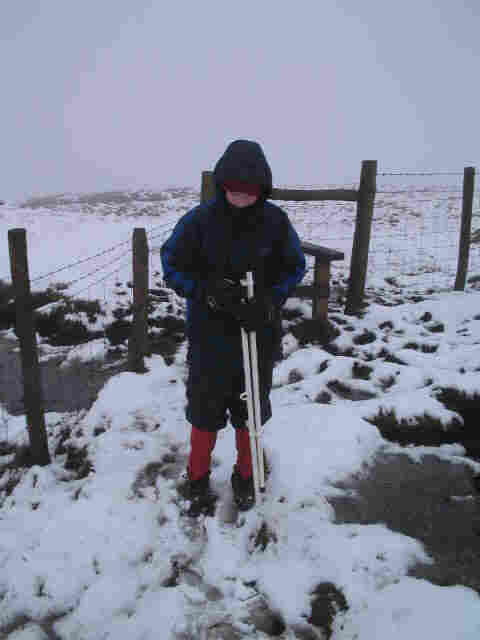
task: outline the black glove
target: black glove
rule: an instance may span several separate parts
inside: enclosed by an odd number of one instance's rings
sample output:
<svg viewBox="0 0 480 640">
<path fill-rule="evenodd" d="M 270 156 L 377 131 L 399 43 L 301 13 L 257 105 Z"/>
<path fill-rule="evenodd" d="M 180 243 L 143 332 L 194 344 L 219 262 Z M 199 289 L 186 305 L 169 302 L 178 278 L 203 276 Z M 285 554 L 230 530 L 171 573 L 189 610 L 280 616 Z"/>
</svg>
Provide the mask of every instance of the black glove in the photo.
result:
<svg viewBox="0 0 480 640">
<path fill-rule="evenodd" d="M 256 331 L 269 324 L 273 324 L 275 315 L 275 308 L 271 299 L 268 295 L 260 299 L 252 298 L 245 302 L 236 306 L 234 314 L 240 325 L 247 331 Z"/>
<path fill-rule="evenodd" d="M 210 308 L 233 314 L 235 310 L 246 296 L 246 288 L 239 283 L 224 277 L 223 279 L 212 281 L 207 283 L 204 289 L 204 299 Z"/>
</svg>

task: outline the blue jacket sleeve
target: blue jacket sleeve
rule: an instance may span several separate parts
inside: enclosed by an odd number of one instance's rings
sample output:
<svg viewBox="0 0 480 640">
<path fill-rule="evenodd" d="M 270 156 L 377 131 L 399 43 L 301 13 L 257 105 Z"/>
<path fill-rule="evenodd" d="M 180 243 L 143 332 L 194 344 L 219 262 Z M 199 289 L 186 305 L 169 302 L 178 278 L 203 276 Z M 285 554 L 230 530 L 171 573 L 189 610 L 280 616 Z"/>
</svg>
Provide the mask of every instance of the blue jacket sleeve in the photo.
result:
<svg viewBox="0 0 480 640">
<path fill-rule="evenodd" d="M 194 217 L 197 209 L 193 209 L 179 219 L 170 236 L 161 247 L 161 258 L 164 277 L 167 286 L 173 289 L 179 295 L 183 297 L 190 298 L 194 296 L 196 290 L 198 279 L 193 270 L 193 259 L 197 252 L 198 248 L 198 241 L 196 237 Z"/>
<path fill-rule="evenodd" d="M 298 235 L 289 220 L 285 214 L 287 227 L 286 239 L 283 243 L 281 257 L 283 267 L 278 275 L 278 281 L 273 287 L 273 298 L 275 303 L 280 306 L 284 304 L 306 273 L 306 261 Z"/>
</svg>

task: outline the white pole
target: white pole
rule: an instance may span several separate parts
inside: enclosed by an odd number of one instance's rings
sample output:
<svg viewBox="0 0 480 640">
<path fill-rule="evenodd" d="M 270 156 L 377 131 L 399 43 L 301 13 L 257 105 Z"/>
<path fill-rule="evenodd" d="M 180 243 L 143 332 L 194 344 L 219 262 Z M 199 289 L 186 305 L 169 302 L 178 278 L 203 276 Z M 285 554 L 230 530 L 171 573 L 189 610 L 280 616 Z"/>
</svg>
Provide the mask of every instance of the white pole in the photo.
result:
<svg viewBox="0 0 480 640">
<path fill-rule="evenodd" d="M 263 452 L 263 446 L 260 438 L 261 432 L 261 413 L 257 343 L 256 338 L 256 332 L 254 331 L 247 333 L 242 327 L 242 344 L 244 359 L 244 366 L 249 429 L 255 496 L 256 503 L 258 502 L 259 492 L 264 490 L 265 484 Z M 251 299 L 254 295 L 254 285 L 252 272 L 247 272 L 246 277 L 247 293 L 247 297 Z"/>
<path fill-rule="evenodd" d="M 259 386 L 258 354 L 257 350 L 256 332 L 251 332 L 249 337 L 250 339 L 250 346 L 251 366 L 253 389 L 253 400 L 255 420 L 255 441 L 257 453 L 256 455 L 258 468 L 259 484 L 260 490 L 264 490 L 265 486 L 263 455 L 263 449 L 261 439 L 261 410 Z"/>
<path fill-rule="evenodd" d="M 258 504 L 259 492 L 260 489 L 259 484 L 258 464 L 257 455 L 256 436 L 254 409 L 252 387 L 251 364 L 249 351 L 249 343 L 247 333 L 242 327 L 241 330 L 243 354 L 245 382 L 245 398 L 247 402 L 248 421 L 248 425 L 252 463 L 252 469 L 254 485 L 255 501 Z"/>
</svg>

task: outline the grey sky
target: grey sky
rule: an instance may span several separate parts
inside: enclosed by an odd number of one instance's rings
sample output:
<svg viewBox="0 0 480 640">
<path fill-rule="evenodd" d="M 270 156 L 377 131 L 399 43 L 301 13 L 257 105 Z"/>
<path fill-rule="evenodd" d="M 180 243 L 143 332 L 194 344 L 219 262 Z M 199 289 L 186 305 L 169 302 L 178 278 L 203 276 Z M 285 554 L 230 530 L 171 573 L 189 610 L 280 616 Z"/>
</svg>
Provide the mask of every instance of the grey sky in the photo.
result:
<svg viewBox="0 0 480 640">
<path fill-rule="evenodd" d="M 0 14 L 0 159 L 0 198 L 15 199 L 35 194 L 143 186 L 198 185 L 201 169 L 210 169 L 229 141 L 240 137 L 259 140 L 273 168 L 274 184 L 325 184 L 357 179 L 362 159 L 378 159 L 380 167 L 455 170 L 478 163 L 480 143 L 479 129 L 480 5 L 477 0 L 364 0 L 234 0 L 169 0 L 83 0 L 18 0 L 2 3 Z"/>
</svg>

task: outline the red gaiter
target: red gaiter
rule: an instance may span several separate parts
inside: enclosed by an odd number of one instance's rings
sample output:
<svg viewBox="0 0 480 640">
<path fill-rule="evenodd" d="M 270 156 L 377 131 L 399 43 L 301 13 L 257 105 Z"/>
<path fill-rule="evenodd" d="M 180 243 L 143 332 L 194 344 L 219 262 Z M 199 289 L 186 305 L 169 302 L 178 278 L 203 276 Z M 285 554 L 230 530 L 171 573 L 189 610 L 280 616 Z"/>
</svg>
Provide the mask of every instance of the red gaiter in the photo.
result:
<svg viewBox="0 0 480 640">
<path fill-rule="evenodd" d="M 191 448 L 188 467 L 188 472 L 190 480 L 195 481 L 201 478 L 210 471 L 211 459 L 211 455 L 216 443 L 217 432 L 213 432 L 201 430 L 192 425 L 191 436 Z"/>
</svg>

